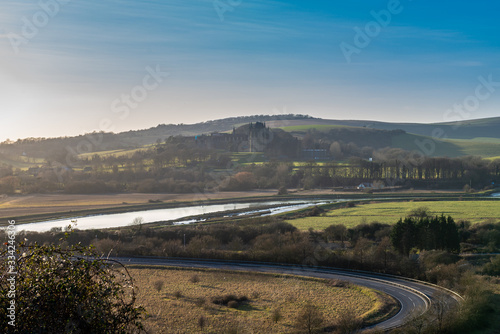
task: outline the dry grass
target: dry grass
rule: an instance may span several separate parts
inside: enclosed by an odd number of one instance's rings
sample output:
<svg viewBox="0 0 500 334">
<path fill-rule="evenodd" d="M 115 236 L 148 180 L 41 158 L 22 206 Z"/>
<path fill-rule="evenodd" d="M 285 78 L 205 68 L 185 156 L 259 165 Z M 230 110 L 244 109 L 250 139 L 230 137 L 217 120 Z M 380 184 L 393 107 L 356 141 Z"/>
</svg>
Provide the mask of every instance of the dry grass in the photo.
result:
<svg viewBox="0 0 500 334">
<path fill-rule="evenodd" d="M 326 280 L 283 275 L 212 270 L 186 269 L 162 267 L 132 267 L 130 271 L 135 280 L 139 290 L 138 303 L 145 307 L 148 313 L 145 325 L 150 333 L 229 333 L 238 329 L 237 333 L 288 333 L 294 330 L 295 318 L 300 309 L 309 301 L 318 307 L 326 320 L 325 326 L 332 326 L 341 313 L 353 309 L 355 315 L 365 319 L 380 320 L 379 313 L 394 309 L 395 305 L 393 300 L 374 291 L 356 286 L 339 286 Z M 242 303 L 236 308 L 213 304 L 211 300 L 216 297 L 224 296 L 230 294 L 249 297 L 249 301 Z M 160 280 L 165 283 L 162 290 L 158 292 L 153 283 Z M 279 320 L 275 322 L 277 308 L 280 314 Z M 193 275 L 197 275 L 197 280 L 192 280 Z"/>
</svg>

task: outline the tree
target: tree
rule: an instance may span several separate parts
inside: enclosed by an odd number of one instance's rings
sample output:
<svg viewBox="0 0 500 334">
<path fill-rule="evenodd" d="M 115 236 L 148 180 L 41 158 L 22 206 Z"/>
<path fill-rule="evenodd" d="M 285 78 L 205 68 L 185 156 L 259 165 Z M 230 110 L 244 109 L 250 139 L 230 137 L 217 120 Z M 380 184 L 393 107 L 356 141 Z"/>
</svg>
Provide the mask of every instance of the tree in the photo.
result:
<svg viewBox="0 0 500 334">
<path fill-rule="evenodd" d="M 340 311 L 336 320 L 336 326 L 337 330 L 336 333 L 345 334 L 350 334 L 356 332 L 362 328 L 363 322 L 360 318 L 356 313 L 355 309 L 349 305 L 344 309 Z"/>
<path fill-rule="evenodd" d="M 483 273 L 493 276 L 500 276 L 500 255 L 497 255 L 497 256 L 491 259 L 490 262 L 486 264 L 483 268 Z"/>
<path fill-rule="evenodd" d="M 369 240 L 363 237 L 362 237 L 358 239 L 354 248 L 354 254 L 357 260 L 362 264 L 364 263 L 367 254 L 372 244 Z"/>
<path fill-rule="evenodd" d="M 450 252 L 460 252 L 460 238 L 457 226 L 452 217 L 441 216 L 416 218 L 412 217 L 408 217 L 403 220 L 401 219 L 393 226 L 390 237 L 392 243 L 397 250 L 402 254 L 408 255 L 412 248 L 416 248 L 420 250 L 446 250 Z"/>
<path fill-rule="evenodd" d="M 341 224 L 335 224 L 327 227 L 324 232 L 327 237 L 332 241 L 336 241 L 340 240 L 343 248 L 344 242 L 346 238 L 347 234 L 347 229 L 345 225 Z"/>
<path fill-rule="evenodd" d="M 78 245 L 64 248 L 59 245 L 49 245 L 45 246 L 20 244 L 17 248 L 15 269 L 11 268 L 5 250 L 0 256 L 0 271 L 5 274 L 0 277 L 0 331 L 4 333 L 129 333 L 144 331 L 141 322 L 142 307 L 135 307 L 135 292 L 132 279 L 124 266 L 117 262 L 99 258 L 93 248 Z M 15 327 L 8 324 L 7 310 L 13 299 L 15 303 Z M 9 294 L 11 290 L 12 277 L 15 279 L 15 295 Z M 18 273 L 11 277 L 12 269 Z"/>
<path fill-rule="evenodd" d="M 309 302 L 298 312 L 296 319 L 296 327 L 307 332 L 308 334 L 314 333 L 320 330 L 324 321 L 323 315 L 319 309 L 314 305 Z"/>
</svg>

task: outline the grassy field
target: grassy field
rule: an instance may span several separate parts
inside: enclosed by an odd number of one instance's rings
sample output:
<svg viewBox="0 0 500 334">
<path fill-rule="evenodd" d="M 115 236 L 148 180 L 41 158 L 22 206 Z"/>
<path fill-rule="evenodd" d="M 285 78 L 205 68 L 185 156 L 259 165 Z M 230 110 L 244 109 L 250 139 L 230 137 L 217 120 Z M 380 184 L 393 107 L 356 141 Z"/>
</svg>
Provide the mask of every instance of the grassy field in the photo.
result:
<svg viewBox="0 0 500 334">
<path fill-rule="evenodd" d="M 106 151 L 99 151 L 95 152 L 85 153 L 78 155 L 78 157 L 83 159 L 90 158 L 90 159 L 95 155 L 97 154 L 101 157 L 111 157 L 109 156 L 118 157 L 125 156 L 130 157 L 135 153 L 137 152 L 144 151 L 154 146 L 152 145 L 145 145 L 143 148 L 127 149 L 112 150 Z"/>
<path fill-rule="evenodd" d="M 476 138 L 472 139 L 448 139 L 444 141 L 457 145 L 460 149 L 462 155 L 472 155 L 486 157 L 497 157 L 500 153 L 500 139 L 496 138 Z"/>
<path fill-rule="evenodd" d="M 253 153 L 245 152 L 239 152 L 237 153 L 231 153 L 231 160 L 236 163 L 245 165 L 246 164 L 261 164 L 267 160 L 262 152 Z"/>
<path fill-rule="evenodd" d="M 162 267 L 132 267 L 130 271 L 138 288 L 138 303 L 147 309 L 147 318 L 144 322 L 149 332 L 157 333 L 288 333 L 294 329 L 296 314 L 306 302 L 312 302 L 323 314 L 326 326 L 332 325 L 341 313 L 352 312 L 352 316 L 373 319 L 375 315 L 380 315 L 381 308 L 397 312 L 396 304 L 389 296 L 361 287 L 340 284 L 323 279 L 305 278 L 295 276 L 213 270 L 186 269 Z M 229 294 L 248 297 L 249 301 L 241 304 L 236 308 L 213 304 L 212 298 Z M 276 323 L 272 321 L 273 311 L 279 309 L 283 318 Z M 199 325 L 200 316 L 205 318 L 205 325 L 202 332 Z"/>
<path fill-rule="evenodd" d="M 441 156 L 456 157 L 468 155 L 473 155 L 487 158 L 492 157 L 498 157 L 500 153 L 500 139 L 496 138 L 453 139 L 440 139 L 409 133 L 393 136 L 392 147 L 412 151 L 421 149 L 415 142 L 433 142 L 433 151 L 429 154 L 432 156 Z M 288 132 L 306 132 L 312 129 L 322 132 L 326 132 L 335 128 L 356 128 L 348 126 L 324 124 L 308 124 L 304 125 L 299 125 L 279 127 Z"/>
<path fill-rule="evenodd" d="M 307 125 L 299 125 L 280 127 L 279 128 L 287 132 L 307 132 L 308 130 L 315 129 L 318 131 L 326 132 L 330 130 L 330 129 L 339 128 L 355 128 L 353 127 L 341 125 L 323 124 L 309 124 Z"/>
<path fill-rule="evenodd" d="M 493 200 L 489 201 L 418 201 L 396 202 L 383 202 L 357 205 L 352 208 L 345 208 L 332 210 L 328 212 L 323 216 L 313 217 L 308 217 L 288 220 L 288 222 L 302 230 L 306 230 L 310 228 L 321 230 L 333 224 L 343 224 L 349 227 L 353 227 L 361 223 L 369 223 L 375 221 L 382 223 L 393 224 L 408 215 L 410 211 L 422 207 L 426 207 L 434 215 L 451 215 L 456 221 L 463 220 L 467 220 L 474 224 L 492 219 L 500 222 L 500 200 Z"/>
</svg>

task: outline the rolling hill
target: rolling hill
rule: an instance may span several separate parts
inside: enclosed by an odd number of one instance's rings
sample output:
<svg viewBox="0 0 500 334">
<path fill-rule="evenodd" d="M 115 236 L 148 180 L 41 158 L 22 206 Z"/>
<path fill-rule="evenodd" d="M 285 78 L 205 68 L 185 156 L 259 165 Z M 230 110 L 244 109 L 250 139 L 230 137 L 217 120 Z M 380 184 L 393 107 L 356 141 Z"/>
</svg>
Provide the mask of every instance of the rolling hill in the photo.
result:
<svg viewBox="0 0 500 334">
<path fill-rule="evenodd" d="M 421 152 L 428 156 L 442 156 L 455 157 L 467 155 L 478 155 L 484 157 L 500 157 L 500 117 L 472 120 L 460 122 L 424 124 L 414 123 L 394 123 L 358 120 L 334 120 L 315 118 L 304 115 L 293 115 L 260 115 L 228 118 L 193 124 L 162 124 L 149 129 L 130 131 L 114 134 L 110 133 L 85 135 L 73 137 L 21 140 L 15 143 L 0 143 L 0 165 L 8 165 L 20 168 L 26 168 L 30 165 L 37 164 L 48 158 L 53 161 L 59 161 L 66 156 L 68 147 L 76 147 L 91 136 L 99 137 L 99 145 L 91 145 L 91 151 L 85 152 L 88 156 L 96 152 L 108 152 L 112 154 L 128 154 L 144 147 L 166 139 L 171 136 L 192 136 L 209 133 L 230 131 L 237 126 L 254 122 L 265 122 L 268 127 L 282 129 L 298 137 L 303 137 L 310 131 L 320 132 L 333 141 L 353 142 L 360 147 L 370 146 L 377 149 L 388 147 Z"/>
<path fill-rule="evenodd" d="M 267 125 L 271 127 L 295 127 L 294 130 L 298 130 L 297 126 L 303 130 L 319 126 L 324 128 L 330 126 L 340 127 L 344 126 L 369 128 L 383 130 L 403 130 L 408 133 L 425 136 L 433 137 L 457 139 L 492 138 L 500 138 L 500 117 L 495 117 L 459 122 L 437 123 L 424 124 L 418 123 L 393 123 L 373 121 L 355 120 L 337 120 L 319 119 L 315 118 L 300 120 L 280 120 L 268 121 Z"/>
</svg>

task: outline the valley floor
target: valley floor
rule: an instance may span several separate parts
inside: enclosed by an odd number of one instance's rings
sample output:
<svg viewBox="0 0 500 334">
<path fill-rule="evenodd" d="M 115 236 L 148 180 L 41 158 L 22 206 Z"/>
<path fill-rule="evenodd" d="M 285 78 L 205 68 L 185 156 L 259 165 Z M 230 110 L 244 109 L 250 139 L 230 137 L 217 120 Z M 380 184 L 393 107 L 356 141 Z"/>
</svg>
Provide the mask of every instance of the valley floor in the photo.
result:
<svg viewBox="0 0 500 334">
<path fill-rule="evenodd" d="M 40 194 L 21 196 L 6 196 L 0 197 L 0 219 L 8 217 L 16 217 L 61 212 L 91 210 L 109 208 L 119 208 L 132 205 L 142 205 L 154 202 L 161 202 L 165 203 L 199 201 L 207 200 L 245 198 L 251 198 L 273 196 L 277 194 L 277 190 L 269 190 L 246 191 L 232 192 L 201 193 L 183 194 L 161 193 L 129 193 L 85 195 L 51 194 Z M 339 191 L 333 191 L 330 189 L 305 190 L 290 190 L 290 194 L 304 196 L 327 195 L 349 195 L 363 193 L 358 191 L 351 191 L 347 192 Z M 409 191 L 402 191 L 388 192 L 388 194 L 421 194 L 456 193 L 460 191 L 444 191 L 413 190 Z"/>
</svg>

